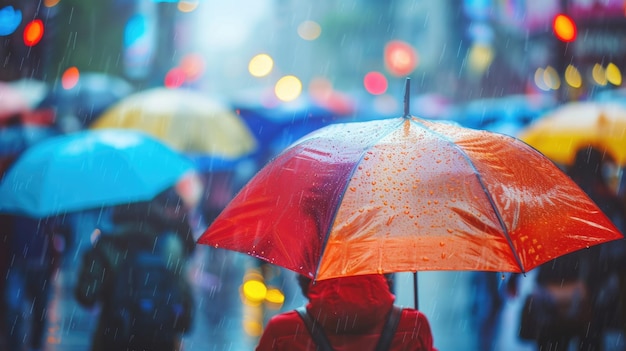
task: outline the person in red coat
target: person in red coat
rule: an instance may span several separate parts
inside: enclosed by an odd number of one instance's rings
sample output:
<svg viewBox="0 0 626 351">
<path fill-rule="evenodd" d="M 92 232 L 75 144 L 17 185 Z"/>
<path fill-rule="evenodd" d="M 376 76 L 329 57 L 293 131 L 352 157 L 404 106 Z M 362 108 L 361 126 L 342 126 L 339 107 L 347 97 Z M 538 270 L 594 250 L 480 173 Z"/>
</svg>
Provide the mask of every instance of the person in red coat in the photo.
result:
<svg viewBox="0 0 626 351">
<path fill-rule="evenodd" d="M 391 292 L 387 278 L 383 275 L 375 274 L 337 278 L 313 282 L 305 277 L 299 278 L 303 292 L 309 301 L 306 306 L 306 311 L 322 328 L 333 350 L 338 351 L 371 351 L 375 350 L 388 316 L 394 305 L 395 296 Z M 303 351 L 307 350 L 315 351 L 317 346 L 298 311 L 294 310 L 275 315 L 267 324 L 257 346 L 256 351 Z M 436 351 L 430 325 L 425 315 L 415 309 L 403 308 L 388 351 Z"/>
</svg>

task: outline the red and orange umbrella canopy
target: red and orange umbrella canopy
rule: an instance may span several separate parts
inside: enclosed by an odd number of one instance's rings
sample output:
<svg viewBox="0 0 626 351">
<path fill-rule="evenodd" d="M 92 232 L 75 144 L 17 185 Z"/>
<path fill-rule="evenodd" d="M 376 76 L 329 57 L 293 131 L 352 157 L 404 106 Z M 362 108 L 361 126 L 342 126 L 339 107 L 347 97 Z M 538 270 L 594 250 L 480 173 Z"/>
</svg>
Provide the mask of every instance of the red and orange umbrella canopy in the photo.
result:
<svg viewBox="0 0 626 351">
<path fill-rule="evenodd" d="M 525 272 L 549 260 L 572 251 L 623 237 L 610 221 L 576 184 L 543 155 L 519 140 L 508 136 L 410 117 L 333 125 L 317 130 L 292 145 L 262 169 L 239 193 L 209 227 L 198 242 L 216 247 L 242 252 L 317 279 L 363 274 L 431 270 L 468 270 Z"/>
</svg>

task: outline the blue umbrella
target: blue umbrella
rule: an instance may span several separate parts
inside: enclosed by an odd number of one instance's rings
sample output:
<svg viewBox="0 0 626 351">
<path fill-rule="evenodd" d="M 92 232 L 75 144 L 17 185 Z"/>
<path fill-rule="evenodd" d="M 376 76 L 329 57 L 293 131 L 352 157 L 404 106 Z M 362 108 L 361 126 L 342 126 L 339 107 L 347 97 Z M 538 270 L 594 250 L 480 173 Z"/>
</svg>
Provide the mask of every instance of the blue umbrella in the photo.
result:
<svg viewBox="0 0 626 351">
<path fill-rule="evenodd" d="M 110 129 L 112 130 L 86 131 L 49 138 L 26 150 L 10 168 L 0 183 L 0 212 L 28 215 L 32 217 L 44 217 L 69 212 L 133 202 L 150 200 L 160 192 L 173 185 L 185 174 L 193 170 L 192 162 L 159 141 L 141 132 Z"/>
</svg>

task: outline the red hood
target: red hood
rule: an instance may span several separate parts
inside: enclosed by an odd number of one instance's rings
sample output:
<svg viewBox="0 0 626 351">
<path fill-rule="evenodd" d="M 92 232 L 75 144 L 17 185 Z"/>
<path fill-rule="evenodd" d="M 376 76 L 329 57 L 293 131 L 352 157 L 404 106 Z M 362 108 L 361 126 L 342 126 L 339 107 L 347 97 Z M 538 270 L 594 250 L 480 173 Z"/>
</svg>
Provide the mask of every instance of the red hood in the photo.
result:
<svg viewBox="0 0 626 351">
<path fill-rule="evenodd" d="M 328 333 L 346 334 L 367 332 L 377 326 L 381 326 L 396 297 L 390 291 L 387 281 L 384 276 L 375 274 L 376 275 L 363 275 L 324 280 L 313 283 L 309 286 L 307 310 L 324 328 Z"/>
</svg>

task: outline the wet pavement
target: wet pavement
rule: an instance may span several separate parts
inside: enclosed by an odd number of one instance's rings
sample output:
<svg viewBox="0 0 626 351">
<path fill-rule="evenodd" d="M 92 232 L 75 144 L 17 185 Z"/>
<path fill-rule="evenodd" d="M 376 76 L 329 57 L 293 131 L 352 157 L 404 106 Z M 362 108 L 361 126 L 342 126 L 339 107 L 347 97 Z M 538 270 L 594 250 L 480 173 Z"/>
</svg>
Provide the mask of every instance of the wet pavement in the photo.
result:
<svg viewBox="0 0 626 351">
<path fill-rule="evenodd" d="M 196 312 L 193 329 L 183 340 L 184 351 L 253 350 L 257 340 L 253 334 L 261 331 L 249 321 L 266 319 L 273 314 L 296 307 L 304 302 L 292 276 L 289 271 L 282 287 L 286 294 L 286 301 L 281 310 L 264 309 L 264 317 L 261 309 L 242 305 L 239 292 L 245 269 L 254 265 L 254 261 L 241 254 L 213 252 L 209 248 L 202 247 L 190 263 L 189 276 L 195 286 Z M 440 351 L 479 350 L 476 324 L 472 314 L 473 293 L 469 272 L 420 272 L 418 276 L 419 282 L 419 306 L 430 320 L 436 346 Z M 89 349 L 91 333 L 96 324 L 98 311 L 85 309 L 76 303 L 72 295 L 72 288 L 75 277 L 73 265 L 66 265 L 59 273 L 54 281 L 54 296 L 49 307 L 48 320 L 48 331 L 44 351 L 80 351 Z M 502 311 L 500 326 L 495 338 L 496 345 L 495 350 L 518 351 L 533 351 L 533 345 L 517 340 L 518 317 L 524 295 L 532 285 L 532 271 L 522 282 L 519 297 L 507 300 Z M 413 306 L 413 278 L 411 273 L 396 274 L 396 304 L 406 306 Z M 607 340 L 607 351 L 624 350 L 624 343 L 619 335 L 612 335 Z"/>
</svg>

